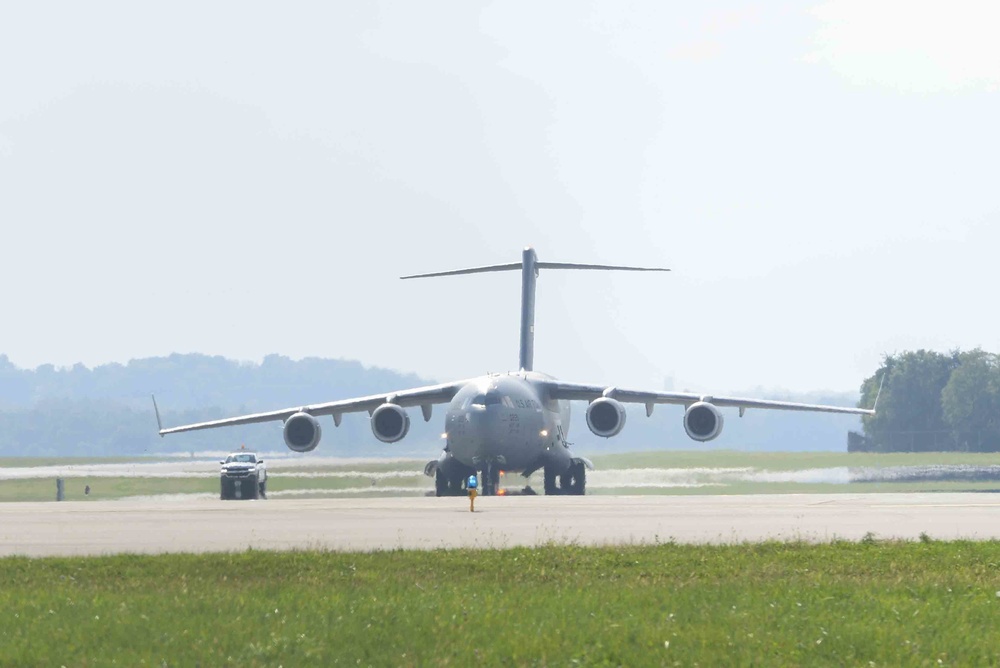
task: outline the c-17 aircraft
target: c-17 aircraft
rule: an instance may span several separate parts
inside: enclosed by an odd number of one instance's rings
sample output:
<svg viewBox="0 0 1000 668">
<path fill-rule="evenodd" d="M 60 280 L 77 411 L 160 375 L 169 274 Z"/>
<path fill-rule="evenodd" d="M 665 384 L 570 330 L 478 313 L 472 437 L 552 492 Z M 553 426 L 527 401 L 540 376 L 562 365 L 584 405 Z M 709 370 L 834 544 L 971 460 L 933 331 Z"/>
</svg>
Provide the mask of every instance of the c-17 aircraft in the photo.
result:
<svg viewBox="0 0 1000 668">
<path fill-rule="evenodd" d="M 368 411 L 374 437 L 385 443 L 394 443 L 406 437 L 411 422 L 406 409 L 419 406 L 426 422 L 430 420 L 434 404 L 447 404 L 443 453 L 425 466 L 425 474 L 435 478 L 437 496 L 462 495 L 468 475 L 479 474 L 481 495 L 498 493 L 500 470 L 528 475 L 543 469 L 545 494 L 585 494 L 586 471 L 594 468 L 588 460 L 571 451 L 568 439 L 571 400 L 589 401 L 585 414 L 587 425 L 596 436 L 609 438 L 621 433 L 626 421 L 625 403 L 644 404 L 648 417 L 656 404 L 684 405 L 683 426 L 689 438 L 703 443 L 719 436 L 724 425 L 720 408 L 738 407 L 740 417 L 749 408 L 873 415 L 875 410 L 687 393 L 633 390 L 609 386 L 560 381 L 533 369 L 535 289 L 540 270 L 570 269 L 585 270 L 662 271 L 668 269 L 539 261 L 532 247 L 525 248 L 520 262 L 400 277 L 410 279 L 505 271 L 521 271 L 521 317 L 519 367 L 516 371 L 385 393 L 163 429 L 158 410 L 159 435 L 279 420 L 284 421 L 283 434 L 287 447 L 299 453 L 314 451 L 322 437 L 319 417 L 330 415 L 338 427 L 345 413 Z"/>
</svg>

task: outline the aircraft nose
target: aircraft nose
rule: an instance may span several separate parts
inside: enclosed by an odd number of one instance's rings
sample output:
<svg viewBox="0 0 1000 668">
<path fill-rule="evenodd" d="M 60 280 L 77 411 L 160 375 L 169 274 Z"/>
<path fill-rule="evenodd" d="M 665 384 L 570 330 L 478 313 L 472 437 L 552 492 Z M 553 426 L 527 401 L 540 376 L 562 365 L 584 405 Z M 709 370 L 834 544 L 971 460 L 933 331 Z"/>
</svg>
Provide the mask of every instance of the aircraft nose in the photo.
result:
<svg viewBox="0 0 1000 668">
<path fill-rule="evenodd" d="M 502 415 L 499 406 L 488 406 L 472 410 L 469 415 L 469 423 L 476 436 L 479 447 L 481 457 L 493 457 L 502 454 L 504 429 L 507 425 L 502 420 Z"/>
</svg>

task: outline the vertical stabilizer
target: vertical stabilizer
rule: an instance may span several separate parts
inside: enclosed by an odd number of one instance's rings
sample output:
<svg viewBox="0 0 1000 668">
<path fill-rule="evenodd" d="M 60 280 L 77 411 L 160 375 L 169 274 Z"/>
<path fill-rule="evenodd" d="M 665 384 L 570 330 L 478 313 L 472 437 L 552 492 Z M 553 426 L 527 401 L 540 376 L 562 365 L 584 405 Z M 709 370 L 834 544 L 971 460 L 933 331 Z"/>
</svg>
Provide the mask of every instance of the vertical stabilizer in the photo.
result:
<svg viewBox="0 0 1000 668">
<path fill-rule="evenodd" d="M 407 279 L 459 275 L 503 271 L 522 270 L 521 322 L 519 352 L 519 370 L 533 371 L 535 296 L 536 281 L 540 269 L 616 270 L 633 271 L 669 271 L 669 269 L 610 265 L 546 262 L 539 262 L 533 247 L 527 247 L 523 250 L 521 262 L 406 276 L 400 278 Z"/>
<path fill-rule="evenodd" d="M 536 265 L 537 256 L 533 248 L 527 247 L 523 250 L 521 267 L 522 274 L 521 321 L 519 355 L 519 369 L 525 371 L 533 371 L 534 329 L 535 291 L 538 272 Z"/>
</svg>

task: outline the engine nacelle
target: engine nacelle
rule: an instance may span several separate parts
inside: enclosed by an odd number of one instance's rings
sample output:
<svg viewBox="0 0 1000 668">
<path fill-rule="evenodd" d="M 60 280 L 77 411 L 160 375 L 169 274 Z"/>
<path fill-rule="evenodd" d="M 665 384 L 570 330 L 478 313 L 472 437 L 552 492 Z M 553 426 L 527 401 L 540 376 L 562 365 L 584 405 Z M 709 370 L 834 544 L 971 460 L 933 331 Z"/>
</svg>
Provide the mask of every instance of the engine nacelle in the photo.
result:
<svg viewBox="0 0 1000 668">
<path fill-rule="evenodd" d="M 319 423 L 313 416 L 303 412 L 294 414 L 285 421 L 283 431 L 284 440 L 288 448 L 293 451 L 302 453 L 314 450 L 320 441 L 321 435 L 321 428 Z"/>
<path fill-rule="evenodd" d="M 394 443 L 405 437 L 408 432 L 410 421 L 408 415 L 405 410 L 395 404 L 385 403 L 375 409 L 371 416 L 371 428 L 376 438 L 385 443 Z"/>
<path fill-rule="evenodd" d="M 625 424 L 626 414 L 624 405 L 617 400 L 607 397 L 601 397 L 590 403 L 586 411 L 586 422 L 591 431 L 597 436 L 609 438 L 620 433 Z"/>
<path fill-rule="evenodd" d="M 714 439 L 721 433 L 723 426 L 723 417 L 719 410 L 711 403 L 700 401 L 688 407 L 684 415 L 683 422 L 686 433 L 691 439 L 702 442 Z"/>
</svg>

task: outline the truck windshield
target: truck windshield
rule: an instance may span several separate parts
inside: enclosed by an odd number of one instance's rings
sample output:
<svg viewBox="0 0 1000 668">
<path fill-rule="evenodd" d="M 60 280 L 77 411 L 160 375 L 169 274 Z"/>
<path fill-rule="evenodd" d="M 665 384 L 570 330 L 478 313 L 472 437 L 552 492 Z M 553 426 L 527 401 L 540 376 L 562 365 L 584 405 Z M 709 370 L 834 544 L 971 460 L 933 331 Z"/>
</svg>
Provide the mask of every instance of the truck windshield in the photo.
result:
<svg viewBox="0 0 1000 668">
<path fill-rule="evenodd" d="M 242 453 L 240 454 L 229 455 L 226 460 L 226 463 L 238 462 L 256 463 L 256 458 L 254 454 L 244 454 Z"/>
</svg>

